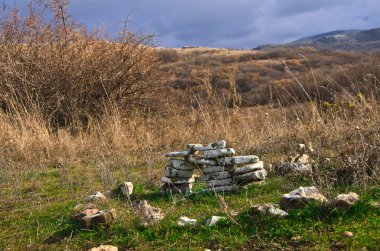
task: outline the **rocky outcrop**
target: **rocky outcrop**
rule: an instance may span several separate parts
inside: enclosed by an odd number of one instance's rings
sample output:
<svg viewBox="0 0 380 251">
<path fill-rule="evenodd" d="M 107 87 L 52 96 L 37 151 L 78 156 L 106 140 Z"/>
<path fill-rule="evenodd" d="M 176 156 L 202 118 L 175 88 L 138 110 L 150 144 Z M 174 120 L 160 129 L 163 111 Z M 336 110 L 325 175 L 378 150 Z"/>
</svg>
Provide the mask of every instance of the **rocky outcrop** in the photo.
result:
<svg viewBox="0 0 380 251">
<path fill-rule="evenodd" d="M 300 187 L 287 194 L 284 194 L 279 203 L 281 207 L 287 210 L 287 209 L 291 209 L 303 207 L 306 204 L 312 202 L 326 202 L 327 200 L 325 196 L 323 196 L 315 186 L 311 186 L 313 187 Z"/>
</svg>

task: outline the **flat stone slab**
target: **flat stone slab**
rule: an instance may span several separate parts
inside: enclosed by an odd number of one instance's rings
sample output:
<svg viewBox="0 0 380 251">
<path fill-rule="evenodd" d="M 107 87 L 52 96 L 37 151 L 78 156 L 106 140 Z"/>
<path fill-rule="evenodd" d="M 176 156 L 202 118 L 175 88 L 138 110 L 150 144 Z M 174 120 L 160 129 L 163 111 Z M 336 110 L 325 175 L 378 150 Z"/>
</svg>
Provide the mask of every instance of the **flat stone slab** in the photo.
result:
<svg viewBox="0 0 380 251">
<path fill-rule="evenodd" d="M 169 160 L 170 164 L 169 165 L 174 168 L 178 170 L 193 170 L 197 168 L 195 165 L 184 160 L 178 159 L 171 159 Z"/>
<path fill-rule="evenodd" d="M 265 169 L 261 169 L 259 170 L 242 174 L 238 175 L 237 174 L 234 178 L 237 184 L 238 182 L 238 184 L 255 181 L 260 181 L 265 180 L 267 173 Z"/>
<path fill-rule="evenodd" d="M 171 178 L 173 177 L 190 178 L 193 176 L 194 172 L 193 170 L 179 170 L 174 168 L 170 166 L 167 166 L 165 170 L 165 176 Z"/>
<path fill-rule="evenodd" d="M 170 152 L 165 155 L 167 157 L 185 157 L 190 155 L 191 154 L 189 150 L 183 150 L 185 151 Z"/>
<path fill-rule="evenodd" d="M 209 174 L 217 172 L 230 171 L 233 169 L 233 166 L 207 166 L 203 168 L 201 168 L 201 172 L 204 174 Z"/>
<path fill-rule="evenodd" d="M 199 144 L 188 144 L 188 146 L 189 150 L 194 151 L 205 151 L 219 149 L 224 149 L 226 145 L 226 141 L 224 140 L 222 140 L 217 142 L 205 145 Z"/>
<path fill-rule="evenodd" d="M 303 207 L 306 203 L 313 202 L 318 202 L 322 203 L 327 201 L 326 197 L 322 195 L 319 191 L 315 186 L 310 186 L 312 187 L 300 187 L 287 194 L 284 194 L 279 204 L 282 208 L 287 209 L 291 209 Z"/>
<path fill-rule="evenodd" d="M 228 148 L 226 149 L 208 150 L 204 152 L 204 156 L 207 160 L 208 159 L 223 157 L 230 157 L 234 155 L 235 155 L 235 150 L 232 148 Z"/>
<path fill-rule="evenodd" d="M 209 166 L 218 166 L 219 162 L 213 159 L 206 159 L 202 157 L 188 156 L 185 160 L 193 164 L 199 165 L 202 166 L 202 165 Z"/>
<path fill-rule="evenodd" d="M 210 180 L 220 180 L 227 179 L 232 177 L 230 172 L 228 171 L 223 171 L 221 172 L 217 172 L 210 174 L 204 175 L 205 178 L 204 179 L 205 181 Z"/>
<path fill-rule="evenodd" d="M 237 175 L 248 173 L 260 170 L 264 168 L 264 166 L 263 161 L 260 161 L 254 164 L 248 165 L 247 165 L 240 167 L 235 168 L 234 170 L 234 174 Z"/>
<path fill-rule="evenodd" d="M 224 165 L 234 165 L 251 164 L 256 163 L 260 160 L 259 159 L 258 157 L 253 155 L 248 155 L 250 156 L 240 156 L 230 157 L 226 157 L 221 160 Z"/>
</svg>

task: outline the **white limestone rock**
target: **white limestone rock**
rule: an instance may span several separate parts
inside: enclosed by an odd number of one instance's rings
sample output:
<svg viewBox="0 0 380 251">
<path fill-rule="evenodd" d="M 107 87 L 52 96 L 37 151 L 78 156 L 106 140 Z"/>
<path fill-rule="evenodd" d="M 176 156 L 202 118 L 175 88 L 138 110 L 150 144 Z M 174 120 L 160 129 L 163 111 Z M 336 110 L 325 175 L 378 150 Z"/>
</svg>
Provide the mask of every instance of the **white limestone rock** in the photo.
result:
<svg viewBox="0 0 380 251">
<path fill-rule="evenodd" d="M 263 161 L 260 161 L 254 164 L 248 165 L 247 165 L 240 167 L 234 169 L 234 174 L 237 175 L 243 174 L 256 171 L 263 169 L 264 169 L 264 166 Z"/>
<path fill-rule="evenodd" d="M 265 203 L 263 204 L 259 204 L 252 207 L 250 211 L 252 214 L 256 214 L 269 215 L 275 217 L 284 217 L 288 215 L 288 213 L 280 209 L 280 205 L 276 204 Z"/>
<path fill-rule="evenodd" d="M 134 208 L 135 212 L 136 213 L 140 216 L 143 222 L 143 225 L 148 226 L 153 224 L 163 219 L 165 216 L 161 209 L 156 207 L 152 207 L 146 200 L 141 200 L 134 204 Z"/>
<path fill-rule="evenodd" d="M 260 160 L 259 159 L 258 157 L 253 155 L 248 155 L 250 156 L 240 156 L 230 157 L 226 157 L 222 159 L 221 158 L 221 162 L 225 165 L 235 165 L 252 164 L 256 163 Z"/>
<path fill-rule="evenodd" d="M 188 156 L 185 160 L 193 164 L 199 165 L 202 166 L 202 165 L 209 166 L 218 166 L 219 162 L 213 159 L 206 159 L 202 157 Z"/>
<path fill-rule="evenodd" d="M 352 192 L 351 192 L 347 194 L 340 194 L 335 198 L 327 203 L 327 205 L 326 205 L 328 209 L 332 210 L 336 208 L 339 212 L 343 212 L 347 210 L 358 201 L 359 201 L 359 197 L 356 193 Z"/>
<path fill-rule="evenodd" d="M 87 202 L 90 202 L 103 201 L 107 200 L 107 197 L 102 194 L 102 193 L 98 191 L 99 192 L 94 193 L 96 194 L 89 195 L 86 199 Z"/>
<path fill-rule="evenodd" d="M 318 189 L 314 186 L 310 187 L 300 187 L 287 194 L 284 194 L 279 204 L 282 208 L 286 209 L 290 209 L 299 208 L 305 205 L 306 203 L 314 201 L 315 202 L 320 202 L 322 203 L 327 201 L 326 197 L 321 194 Z"/>
<path fill-rule="evenodd" d="M 132 183 L 130 182 L 125 182 L 121 184 L 120 183 L 119 187 L 124 198 L 129 199 L 130 199 L 130 194 L 131 196 L 133 192 L 133 188 L 134 188 Z"/>
<path fill-rule="evenodd" d="M 184 160 L 176 159 L 170 159 L 170 166 L 174 168 L 174 169 L 181 170 L 192 170 L 196 169 L 196 167 L 195 165 Z"/>
<path fill-rule="evenodd" d="M 185 157 L 190 155 L 191 153 L 190 154 L 189 150 L 183 150 L 185 151 L 170 152 L 165 155 L 167 157 Z"/>
<path fill-rule="evenodd" d="M 230 171 L 234 168 L 231 166 L 208 166 L 201 168 L 201 172 L 206 175 L 207 174 L 215 173 L 217 172 Z"/>
<path fill-rule="evenodd" d="M 225 149 L 209 150 L 204 152 L 204 156 L 207 160 L 208 159 L 223 157 L 230 157 L 234 155 L 235 155 L 235 150 L 232 148 L 229 148 Z"/>
<path fill-rule="evenodd" d="M 217 142 L 205 145 L 199 144 L 188 144 L 188 147 L 190 151 L 205 151 L 219 149 L 224 149 L 226 145 L 226 141 L 224 140 L 222 140 Z"/>
<path fill-rule="evenodd" d="M 237 174 L 234 178 L 237 184 L 243 184 L 248 182 L 259 181 L 265 180 L 267 173 L 265 169 L 261 169 L 259 170 L 242 174 L 238 175 Z"/>
<path fill-rule="evenodd" d="M 212 216 L 212 217 L 206 220 L 206 225 L 209 226 L 213 226 L 217 224 L 220 220 L 222 220 L 226 219 L 225 217 L 217 216 Z"/>
<path fill-rule="evenodd" d="M 193 226 L 197 224 L 197 220 L 195 219 L 191 219 L 185 216 L 182 216 L 177 223 L 178 226 Z"/>
</svg>

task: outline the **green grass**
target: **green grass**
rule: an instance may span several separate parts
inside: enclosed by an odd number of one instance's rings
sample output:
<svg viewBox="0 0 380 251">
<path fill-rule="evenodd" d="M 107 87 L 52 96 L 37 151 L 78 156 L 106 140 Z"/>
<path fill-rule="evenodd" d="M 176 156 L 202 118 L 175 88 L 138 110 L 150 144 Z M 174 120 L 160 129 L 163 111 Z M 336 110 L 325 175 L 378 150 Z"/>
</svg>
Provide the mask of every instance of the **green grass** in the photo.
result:
<svg viewBox="0 0 380 251">
<path fill-rule="evenodd" d="M 197 193 L 186 197 L 181 195 L 166 196 L 158 193 L 159 183 L 147 184 L 137 180 L 132 180 L 135 184 L 135 191 L 131 200 L 146 199 L 154 206 L 160 207 L 166 214 L 165 219 L 151 227 L 143 227 L 128 202 L 121 199 L 113 199 L 99 205 L 102 209 L 115 208 L 117 212 L 117 218 L 114 224 L 109 227 L 100 227 L 90 230 L 84 230 L 75 222 L 71 220 L 74 206 L 79 203 L 91 192 L 98 190 L 103 192 L 111 188 L 110 184 L 117 183 L 108 181 L 120 177 L 120 171 L 116 168 L 106 175 L 98 175 L 98 171 L 90 167 L 81 167 L 76 166 L 60 169 L 48 169 L 44 171 L 23 173 L 18 175 L 5 175 L 1 178 L 0 231 L 0 249 L 21 250 L 62 250 L 66 248 L 73 250 L 84 250 L 103 244 L 111 244 L 117 246 L 122 250 L 128 249 L 149 250 L 197 250 L 210 249 L 235 250 L 244 248 L 283 249 L 325 250 L 334 247 L 356 250 L 365 247 L 371 250 L 380 249 L 380 210 L 369 206 L 373 200 L 380 200 L 380 188 L 374 188 L 367 191 L 357 191 L 363 199 L 345 213 L 332 212 L 328 213 L 317 205 L 309 205 L 304 208 L 291 211 L 287 217 L 282 219 L 248 215 L 251 205 L 267 202 L 278 202 L 282 194 L 290 191 L 301 185 L 308 185 L 308 181 L 294 178 L 270 177 L 265 184 L 251 186 L 238 192 L 222 195 L 228 207 L 228 212 L 233 210 L 239 213 L 232 221 L 229 217 L 216 226 L 212 227 L 205 226 L 204 221 L 213 215 L 227 216 L 217 197 L 213 194 Z M 198 219 L 199 225 L 187 228 L 178 227 L 176 223 L 181 215 Z M 342 237 L 342 233 L 347 230 L 355 233 L 353 238 Z M 301 239 L 297 241 L 292 240 L 292 237 L 300 235 Z M 200 184 L 194 189 L 199 191 L 203 186 Z"/>
</svg>

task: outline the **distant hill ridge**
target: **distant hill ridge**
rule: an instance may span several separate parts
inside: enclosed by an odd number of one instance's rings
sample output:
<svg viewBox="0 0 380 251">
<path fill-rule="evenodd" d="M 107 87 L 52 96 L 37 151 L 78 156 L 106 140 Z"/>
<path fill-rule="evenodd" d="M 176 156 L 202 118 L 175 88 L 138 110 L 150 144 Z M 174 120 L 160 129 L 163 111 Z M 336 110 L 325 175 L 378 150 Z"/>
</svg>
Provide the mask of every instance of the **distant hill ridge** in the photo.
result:
<svg viewBox="0 0 380 251">
<path fill-rule="evenodd" d="M 312 36 L 303 38 L 286 44 L 280 45 L 264 45 L 254 48 L 260 50 L 281 47 L 294 47 L 307 46 L 314 47 L 318 49 L 338 49 L 342 50 L 365 51 L 369 51 L 380 50 L 380 27 L 375 29 L 365 30 L 341 30 L 333 31 Z"/>
</svg>

